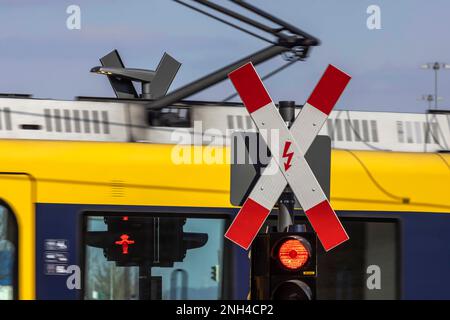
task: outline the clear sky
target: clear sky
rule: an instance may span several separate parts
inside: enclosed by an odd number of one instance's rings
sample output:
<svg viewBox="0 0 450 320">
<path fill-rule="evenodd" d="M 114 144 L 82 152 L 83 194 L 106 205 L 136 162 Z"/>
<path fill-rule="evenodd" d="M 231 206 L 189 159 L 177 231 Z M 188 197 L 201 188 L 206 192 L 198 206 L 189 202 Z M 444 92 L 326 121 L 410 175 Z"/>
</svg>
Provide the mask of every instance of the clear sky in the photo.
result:
<svg viewBox="0 0 450 320">
<path fill-rule="evenodd" d="M 183 63 L 172 89 L 178 87 L 268 44 L 168 0 L 125 1 L 101 0 L 40 0 L 0 0 L 0 92 L 31 93 L 36 97 L 71 99 L 78 95 L 113 96 L 112 90 L 104 77 L 88 73 L 90 68 L 99 64 L 98 58 L 115 48 L 119 50 L 127 66 L 154 69 L 165 50 Z M 450 62 L 450 43 L 448 33 L 450 29 L 450 0 L 285 0 L 275 1 L 251 0 L 250 2 L 299 27 L 321 39 L 322 45 L 313 49 L 309 59 L 268 80 L 266 84 L 274 100 L 295 100 L 302 104 L 328 63 L 333 63 L 354 77 L 336 108 L 354 110 L 420 112 L 426 110 L 427 102 L 418 100 L 423 94 L 434 93 L 433 71 L 419 69 L 420 64 L 435 61 Z M 224 82 L 192 98 L 199 99 L 220 100 L 234 91 L 229 82 Z M 81 30 L 70 30 L 66 28 L 67 8 L 71 3 L 81 7 Z M 366 9 L 371 3 L 381 7 L 381 30 L 369 30 L 366 25 L 367 16 Z M 441 70 L 439 76 L 439 91 L 444 100 L 440 104 L 444 107 L 450 105 L 450 70 Z M 261 75 L 284 63 L 280 57 L 257 68 Z"/>
</svg>

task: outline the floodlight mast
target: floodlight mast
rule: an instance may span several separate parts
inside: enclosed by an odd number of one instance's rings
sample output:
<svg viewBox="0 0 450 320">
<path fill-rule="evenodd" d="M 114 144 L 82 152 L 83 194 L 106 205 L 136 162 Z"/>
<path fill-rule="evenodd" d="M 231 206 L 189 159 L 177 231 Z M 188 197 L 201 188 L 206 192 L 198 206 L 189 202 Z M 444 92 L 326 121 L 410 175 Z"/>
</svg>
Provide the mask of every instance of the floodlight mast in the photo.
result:
<svg viewBox="0 0 450 320">
<path fill-rule="evenodd" d="M 150 110 L 160 109 L 175 103 L 210 87 L 226 79 L 228 74 L 232 71 L 246 63 L 251 62 L 255 65 L 257 65 L 283 53 L 290 53 L 289 59 L 296 60 L 303 60 L 307 58 L 311 47 L 320 45 L 320 40 L 315 37 L 260 9 L 243 1 L 231 0 L 231 2 L 249 11 L 278 25 L 280 27 L 274 28 L 210 1 L 202 0 L 191 0 L 218 12 L 276 37 L 276 41 L 269 41 L 272 45 L 247 56 L 188 84 L 159 99 L 149 103 L 146 107 Z M 263 38 L 239 26 L 235 25 L 187 3 L 183 0 L 173 0 L 176 2 L 240 30 L 253 35 L 259 38 Z"/>
</svg>

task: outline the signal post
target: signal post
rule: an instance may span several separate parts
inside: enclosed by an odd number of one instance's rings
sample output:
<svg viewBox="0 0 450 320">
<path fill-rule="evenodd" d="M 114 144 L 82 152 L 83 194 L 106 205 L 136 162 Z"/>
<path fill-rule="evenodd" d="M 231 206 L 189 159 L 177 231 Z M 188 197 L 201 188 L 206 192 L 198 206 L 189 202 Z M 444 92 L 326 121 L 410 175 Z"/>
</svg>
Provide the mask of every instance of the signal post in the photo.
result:
<svg viewBox="0 0 450 320">
<path fill-rule="evenodd" d="M 268 145 L 272 155 L 269 166 L 278 166 L 276 173 L 264 175 L 264 171 L 254 185 L 242 207 L 224 236 L 244 249 L 251 247 L 251 298 L 257 300 L 308 300 L 315 299 L 317 270 L 316 243 L 317 236 L 327 252 L 350 238 L 337 217 L 306 159 L 305 155 L 349 81 L 350 77 L 330 64 L 304 106 L 295 122 L 295 103 L 291 101 L 281 102 L 278 111 L 252 64 L 248 63 L 232 72 L 229 76 L 258 130 L 277 130 L 280 138 L 279 148 L 275 149 Z M 276 203 L 278 203 L 278 232 L 258 233 Z M 315 232 L 306 232 L 306 226 L 294 224 L 294 213 L 295 197 L 299 202 Z M 267 144 L 267 137 L 263 137 Z"/>
</svg>

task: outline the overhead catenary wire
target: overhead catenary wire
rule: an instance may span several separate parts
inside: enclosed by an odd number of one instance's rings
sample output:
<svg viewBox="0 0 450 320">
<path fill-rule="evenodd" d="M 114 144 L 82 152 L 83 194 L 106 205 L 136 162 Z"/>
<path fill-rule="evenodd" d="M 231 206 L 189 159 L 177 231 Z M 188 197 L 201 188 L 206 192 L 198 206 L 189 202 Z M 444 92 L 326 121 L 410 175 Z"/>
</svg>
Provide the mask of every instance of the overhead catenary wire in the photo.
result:
<svg viewBox="0 0 450 320">
<path fill-rule="evenodd" d="M 184 1 L 178 0 L 173 0 L 173 1 L 205 15 L 215 20 L 223 23 L 229 26 L 248 34 L 271 44 L 276 45 L 276 42 L 270 40 L 258 34 L 246 29 L 219 17 L 199 8 L 196 7 L 186 3 Z"/>
<path fill-rule="evenodd" d="M 362 167 L 366 173 L 370 180 L 375 186 L 378 189 L 384 194 L 390 198 L 401 201 L 401 203 L 406 204 L 410 203 L 410 198 L 408 197 L 399 196 L 392 193 L 385 189 L 375 178 L 369 169 L 359 156 L 354 153 L 353 151 L 346 149 L 344 150 L 349 153 Z"/>
<path fill-rule="evenodd" d="M 289 61 L 277 68 L 273 70 L 267 74 L 262 77 L 261 78 L 262 81 L 266 80 L 280 72 L 284 70 L 299 60 L 292 60 L 290 61 Z M 221 102 L 227 102 L 239 95 L 237 93 L 233 93 L 222 100 Z"/>
<path fill-rule="evenodd" d="M 442 160 L 449 170 L 450 170 L 450 165 L 447 161 L 442 155 L 441 153 L 434 153 Z"/>
</svg>

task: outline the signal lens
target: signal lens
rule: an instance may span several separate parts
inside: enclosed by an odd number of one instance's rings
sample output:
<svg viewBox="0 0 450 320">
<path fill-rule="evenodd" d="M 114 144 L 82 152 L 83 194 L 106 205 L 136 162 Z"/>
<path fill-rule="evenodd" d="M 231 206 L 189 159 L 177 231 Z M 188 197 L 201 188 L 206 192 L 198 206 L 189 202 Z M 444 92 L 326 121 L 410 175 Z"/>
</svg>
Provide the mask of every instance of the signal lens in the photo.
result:
<svg viewBox="0 0 450 320">
<path fill-rule="evenodd" d="M 299 280 L 290 280 L 285 282 L 284 282 L 277 287 L 273 293 L 272 298 L 274 300 L 312 300 L 312 292 L 310 287 L 305 283 Z"/>
<path fill-rule="evenodd" d="M 298 239 L 290 239 L 283 242 L 279 248 L 278 254 L 278 258 L 281 264 L 288 269 L 295 270 L 300 268 L 305 265 L 309 258 L 310 254 L 308 249 L 303 242 Z"/>
</svg>

